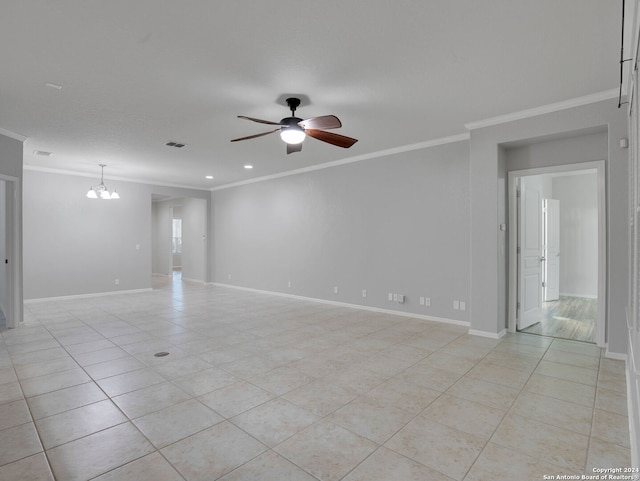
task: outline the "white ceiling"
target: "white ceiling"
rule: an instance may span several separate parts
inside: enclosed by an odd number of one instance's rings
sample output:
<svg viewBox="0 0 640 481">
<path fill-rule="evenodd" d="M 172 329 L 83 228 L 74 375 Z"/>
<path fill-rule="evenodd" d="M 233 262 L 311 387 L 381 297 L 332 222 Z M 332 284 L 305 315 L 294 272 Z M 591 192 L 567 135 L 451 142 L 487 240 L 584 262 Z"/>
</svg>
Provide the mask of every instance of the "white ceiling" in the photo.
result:
<svg viewBox="0 0 640 481">
<path fill-rule="evenodd" d="M 235 0 L 2 0 L 0 31 L 0 129 L 26 137 L 24 165 L 99 175 L 98 163 L 106 163 L 105 177 L 202 188 L 208 188 L 464 133 L 464 124 L 618 88 L 621 15 L 620 2 L 605 0 Z M 301 153 L 288 155 L 277 134 L 237 143 L 228 140 L 269 130 L 269 126 L 235 118 L 238 114 L 276 121 L 290 114 L 282 99 L 292 94 L 303 94 L 306 100 L 296 114 L 303 118 L 335 113 L 344 125 L 334 132 L 360 139 L 348 150 L 307 138 Z M 184 142 L 181 150 L 164 146 L 167 141 Z M 51 157 L 34 156 L 33 150 L 52 151 Z M 256 166 L 251 172 L 242 168 L 246 162 Z"/>
</svg>

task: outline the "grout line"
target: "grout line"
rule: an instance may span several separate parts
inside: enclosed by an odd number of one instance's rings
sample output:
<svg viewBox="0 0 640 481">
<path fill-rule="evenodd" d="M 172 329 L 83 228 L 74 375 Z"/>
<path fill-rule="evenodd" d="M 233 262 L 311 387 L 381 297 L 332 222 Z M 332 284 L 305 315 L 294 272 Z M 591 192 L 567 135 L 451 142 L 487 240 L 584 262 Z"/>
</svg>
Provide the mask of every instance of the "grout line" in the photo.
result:
<svg viewBox="0 0 640 481">
<path fill-rule="evenodd" d="M 329 419 L 331 414 L 363 397 L 382 384 L 392 379 L 411 368 L 417 364 L 426 360 L 440 352 L 447 354 L 443 350 L 454 344 L 461 339 L 469 336 L 464 333 L 457 333 L 458 335 L 434 351 L 423 349 L 427 355 L 405 367 L 391 376 L 375 374 L 384 379 L 364 392 L 360 393 L 353 399 L 344 404 L 340 407 L 319 417 L 319 419 L 308 426 L 286 438 L 286 440 L 307 429 L 318 421 L 323 420 L 327 421 L 360 437 L 367 439 L 368 438 Z M 459 383 L 462 379 L 466 378 L 471 371 L 490 356 L 494 352 L 496 352 L 497 347 L 510 342 L 508 337 L 500 340 L 489 350 L 482 357 L 473 360 L 473 364 L 463 372 L 456 371 L 457 380 L 447 387 L 446 391 L 439 392 L 438 396 L 432 400 L 429 404 L 420 410 L 415 414 L 405 423 L 401 426 L 382 443 L 370 440 L 377 446 L 371 453 L 358 463 L 351 467 L 350 472 L 354 470 L 377 452 L 394 436 L 395 436 L 410 423 L 420 416 L 434 403 L 450 391 L 452 387 Z M 51 330 L 53 323 L 44 323 L 38 320 L 38 324 L 47 331 L 60 346 L 78 365 L 78 367 L 84 371 L 92 382 L 101 390 L 108 400 L 114 404 L 118 410 L 122 413 L 126 420 L 123 422 L 81 437 L 80 439 L 125 423 L 126 422 L 131 423 L 142 436 L 143 438 L 147 440 L 154 449 L 154 452 L 158 452 L 177 472 L 177 469 L 150 441 L 140 430 L 135 424 L 120 408 L 115 402 L 112 397 L 107 394 L 93 377 L 89 375 L 86 369 L 93 364 L 85 366 L 80 366 L 73 355 L 68 350 L 69 346 L 77 345 L 63 346 Z M 493 430 L 492 434 L 484 441 L 484 445 L 467 471 L 464 476 L 467 476 L 469 472 L 473 467 L 489 444 L 497 431 L 509 414 L 512 413 L 516 404 L 521 397 L 527 395 L 524 391 L 526 387 L 549 351 L 553 349 L 553 346 L 556 341 L 554 340 L 544 347 L 544 353 L 539 357 L 536 356 L 537 360 L 533 369 L 529 373 L 521 387 L 519 388 L 516 396 L 511 404 Z M 352 311 L 346 312 L 336 308 L 333 313 L 336 315 L 326 317 L 322 316 L 318 319 L 312 322 L 296 325 L 279 332 L 272 333 L 267 329 L 268 334 L 262 334 L 258 335 L 258 339 L 267 339 L 275 336 L 282 335 L 288 332 L 294 332 L 295 330 L 312 326 L 319 326 L 329 321 L 339 321 L 344 316 L 343 322 Z M 294 304 L 288 303 L 279 304 L 268 311 L 267 316 L 270 321 L 274 321 L 281 317 L 286 320 L 293 319 L 301 315 L 294 312 L 297 310 L 303 310 L 307 306 L 312 304 L 295 302 Z M 192 317 L 196 318 L 204 315 L 207 311 L 203 308 L 202 313 L 200 313 L 200 309 L 190 310 L 187 301 L 181 303 L 179 308 L 172 307 L 169 303 L 163 303 L 159 308 L 157 312 L 159 316 L 170 316 L 172 313 L 181 315 L 180 320 L 183 321 L 187 318 Z M 116 318 L 118 322 L 123 322 L 135 328 L 140 329 L 137 325 L 126 320 L 126 318 L 131 318 L 131 314 L 127 314 L 127 309 L 122 307 L 115 310 L 106 310 L 102 303 L 98 303 L 100 310 L 109 316 L 109 320 L 105 320 L 106 323 Z M 15 369 L 15 365 L 12 360 L 12 367 L 19 384 L 24 402 L 26 403 L 31 417 L 31 421 L 34 425 L 46 458 L 50 469 L 53 473 L 47 451 L 44 447 L 40 433 L 33 418 L 33 414 L 22 389 L 22 382 L 18 377 Z M 193 399 L 202 404 L 212 411 L 220 415 L 225 420 L 215 424 L 215 426 L 224 422 L 228 422 L 245 433 L 252 438 L 264 445 L 260 440 L 235 424 L 230 419 L 239 414 L 237 414 L 228 418 L 223 416 L 214 409 L 204 404 L 199 398 L 200 396 L 195 396 L 185 393 L 189 395 L 189 399 Z M 404 340 L 403 341 L 395 342 L 390 346 L 370 352 L 363 353 L 364 360 L 377 356 L 394 347 L 401 346 L 417 347 L 405 343 L 408 341 Z M 387 329 L 392 329 L 399 324 L 395 323 L 390 325 L 386 325 L 377 329 L 355 337 L 349 337 L 349 342 L 353 342 L 359 339 L 363 339 L 373 334 L 380 333 Z M 115 346 L 124 351 L 133 358 L 138 360 L 143 363 L 145 369 L 149 369 L 155 372 L 157 367 L 162 364 L 149 364 L 128 351 L 123 346 L 117 345 Z M 594 396 L 592 411 L 592 415 L 590 431 L 587 449 L 585 456 L 585 470 L 588 459 L 588 454 L 591 441 L 591 434 L 593 430 L 593 424 L 595 417 L 595 404 L 598 399 Z M 92 324 L 89 324 L 80 317 L 71 311 L 67 311 L 71 316 L 97 332 L 103 338 L 112 343 L 111 337 L 106 336 L 94 328 Z M 245 296 L 225 296 L 224 300 L 233 302 L 236 305 L 249 297 Z M 198 329 L 192 329 L 187 322 L 174 322 L 167 319 L 166 321 L 189 331 L 193 331 L 198 332 Z M 221 367 L 217 364 L 209 363 L 214 367 L 230 373 L 240 381 L 255 385 L 255 384 L 245 379 L 234 374 L 226 369 Z M 211 305 L 212 299 L 211 295 L 198 300 L 198 305 L 206 306 Z M 300 360 L 314 356 L 323 352 L 331 351 L 339 347 L 339 344 L 334 347 L 325 349 L 318 352 L 313 352 L 302 358 Z M 161 339 L 177 349 L 180 349 L 181 343 L 174 344 L 168 340 L 167 336 L 157 337 L 152 335 L 154 339 Z M 282 399 L 288 402 L 284 397 L 287 393 L 277 395 L 274 394 L 274 398 L 244 411 L 244 412 L 276 399 Z M 508 365 L 508 361 L 502 363 L 493 361 L 486 364 L 501 366 L 511 369 L 522 371 L 516 368 L 515 369 Z M 597 394 L 597 387 L 600 381 L 602 358 L 602 354 L 599 359 L 598 370 L 598 375 L 596 381 L 596 396 Z M 158 373 L 167 382 L 181 390 L 184 391 L 180 386 L 175 383 L 175 378 L 168 378 Z M 367 322 L 363 318 L 359 317 L 354 322 L 349 324 L 349 327 L 356 327 L 361 323 Z M 314 382 L 317 380 L 327 378 L 324 376 L 317 378 L 312 375 L 308 375 L 303 371 L 299 371 L 313 380 L 309 382 Z M 253 333 L 253 330 L 257 327 L 248 327 L 245 329 L 240 329 L 239 332 Z M 275 367 L 266 372 L 271 372 L 276 369 L 291 364 L 292 360 L 281 365 Z M 259 456 L 266 452 L 272 451 L 278 453 L 273 449 L 278 445 L 271 447 L 266 444 L 267 450 L 257 456 Z M 253 326 L 252 321 L 257 322 L 258 318 L 247 319 L 247 326 Z M 325 333 L 330 336 L 340 331 L 329 329 Z M 247 464 L 257 457 L 247 460 L 241 465 L 234 468 L 236 469 Z M 400 453 L 396 453 L 414 462 L 422 464 L 417 461 Z M 490 381 L 479 379 L 481 381 L 496 384 L 501 386 L 505 385 Z M 252 304 L 247 312 L 259 306 L 258 304 L 254 305 Z M 201 359 L 199 356 L 203 353 L 193 354 L 193 358 Z M 251 356 L 261 356 L 261 353 L 247 353 Z M 144 457 L 144 455 L 134 460 L 130 460 L 125 464 L 128 464 Z M 8 348 L 3 337 L 2 341 L 8 354 Z M 242 315 L 242 313 L 233 311 L 231 315 Z M 129 392 L 133 392 L 150 387 L 146 386 Z M 283 458 L 289 462 L 297 466 L 297 465 L 287 458 Z M 111 471 L 119 468 L 124 465 L 113 467 Z M 201 432 L 212 427 L 210 426 L 197 432 Z M 327 312 L 325 310 L 321 310 L 313 313 Z M 303 467 L 298 466 L 303 471 L 308 472 Z M 581 354 L 568 351 L 560 351 L 563 352 L 570 352 L 573 354 Z M 305 408 L 292 402 L 301 409 Z M 224 327 L 228 327 L 229 323 L 224 323 Z M 223 349 L 236 347 L 231 345 Z M 183 438 L 174 442 L 179 442 L 187 438 Z M 299 341 L 297 341 L 284 345 L 287 346 Z M 125 318 L 119 317 L 119 315 L 125 315 Z M 204 292 L 200 288 L 197 292 Z M 428 332 L 428 328 L 421 332 Z M 104 362 L 110 362 L 114 360 L 101 361 Z M 218 389 L 225 389 L 225 385 Z M 268 297 L 265 297 L 266 300 L 272 300 Z M 522 346 L 529 345 L 523 343 Z M 428 326 L 432 327 L 431 322 Z M 58 306 L 63 303 L 57 303 Z M 156 317 L 153 314 L 151 318 Z M 581 366 L 572 366 L 576 368 Z M 194 433 L 189 436 L 191 436 L 198 433 Z M 69 442 L 76 441 L 76 440 L 67 441 Z M 175 291 L 172 296 L 176 295 Z M 370 315 L 375 316 L 372 312 Z M 206 292 L 214 292 L 208 290 Z M 449 354 L 453 356 L 457 354 Z M 116 373 L 114 376 L 120 375 Z M 158 410 L 152 412 L 160 412 Z M 428 467 L 433 470 L 435 468 Z M 514 388 L 506 385 L 512 389 Z M 182 295 L 185 293 L 179 293 Z M 33 316 L 37 319 L 37 316 Z M 353 332 L 359 332 L 357 330 Z M 265 389 L 258 386 L 261 389 Z M 485 405 L 483 403 L 478 404 Z M 101 473 L 99 476 L 105 473 Z M 94 403 L 89 403 L 89 405 Z"/>
</svg>

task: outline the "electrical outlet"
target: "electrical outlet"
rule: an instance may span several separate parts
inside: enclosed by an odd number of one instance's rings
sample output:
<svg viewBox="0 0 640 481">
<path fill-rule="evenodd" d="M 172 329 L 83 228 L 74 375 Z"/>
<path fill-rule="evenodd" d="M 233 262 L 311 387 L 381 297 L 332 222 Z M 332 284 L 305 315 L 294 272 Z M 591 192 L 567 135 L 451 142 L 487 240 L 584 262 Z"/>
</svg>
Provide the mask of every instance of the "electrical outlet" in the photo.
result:
<svg viewBox="0 0 640 481">
<path fill-rule="evenodd" d="M 460 304 L 458 300 L 454 300 L 453 303 L 453 309 L 455 310 L 459 310 L 460 306 Z"/>
<path fill-rule="evenodd" d="M 120 281 L 119 279 L 115 279 L 115 285 L 119 285 Z"/>
<path fill-rule="evenodd" d="M 291 288 L 292 286 L 292 282 L 290 281 L 288 281 L 288 287 Z"/>
<path fill-rule="evenodd" d="M 405 296 L 400 294 L 398 294 L 397 297 L 397 302 L 400 303 L 404 303 L 405 301 Z"/>
<path fill-rule="evenodd" d="M 364 289 L 362 291 L 362 297 L 365 298 L 367 297 L 367 291 L 368 290 Z"/>
<path fill-rule="evenodd" d="M 388 293 L 388 301 L 393 301 L 393 295 L 392 293 Z"/>
<path fill-rule="evenodd" d="M 430 307 L 431 305 L 431 299 L 427 297 L 426 299 L 425 297 L 425 305 L 426 307 Z"/>
<path fill-rule="evenodd" d="M 399 294 L 395 293 L 393 295 L 393 301 L 396 302 L 398 301 L 398 295 Z"/>
<path fill-rule="evenodd" d="M 232 279 L 232 275 L 230 274 L 228 274 L 228 280 L 231 280 Z"/>
<path fill-rule="evenodd" d="M 465 311 L 466 309 L 466 302 L 464 301 L 460 301 L 459 305 L 460 309 L 460 310 Z"/>
<path fill-rule="evenodd" d="M 423 306 L 425 305 L 425 297 L 421 296 L 419 299 L 419 304 Z"/>
<path fill-rule="evenodd" d="M 338 286 L 334 286 L 333 291 L 334 289 L 334 294 L 338 294 L 339 291 Z"/>
</svg>

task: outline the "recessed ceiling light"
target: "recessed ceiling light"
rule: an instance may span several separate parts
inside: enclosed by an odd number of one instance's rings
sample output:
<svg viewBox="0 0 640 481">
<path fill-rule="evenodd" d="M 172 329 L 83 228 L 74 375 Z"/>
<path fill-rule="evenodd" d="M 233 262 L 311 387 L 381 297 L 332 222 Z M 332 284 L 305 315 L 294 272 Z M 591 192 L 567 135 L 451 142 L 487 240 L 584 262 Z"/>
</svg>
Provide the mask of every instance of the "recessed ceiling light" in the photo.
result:
<svg viewBox="0 0 640 481">
<path fill-rule="evenodd" d="M 248 169 L 253 169 L 253 166 L 248 164 L 243 166 L 245 167 L 243 168 L 250 170 Z"/>
<path fill-rule="evenodd" d="M 205 178 L 208 179 L 212 179 L 215 177 L 211 175 L 206 175 Z"/>
<path fill-rule="evenodd" d="M 61 90 L 63 87 L 60 85 L 54 83 L 48 82 L 46 82 L 45 85 L 49 87 L 54 89 Z"/>
<path fill-rule="evenodd" d="M 39 156 L 44 156 L 48 157 L 52 155 L 52 153 L 51 152 L 36 150 L 34 150 L 33 153 L 34 155 Z"/>
</svg>

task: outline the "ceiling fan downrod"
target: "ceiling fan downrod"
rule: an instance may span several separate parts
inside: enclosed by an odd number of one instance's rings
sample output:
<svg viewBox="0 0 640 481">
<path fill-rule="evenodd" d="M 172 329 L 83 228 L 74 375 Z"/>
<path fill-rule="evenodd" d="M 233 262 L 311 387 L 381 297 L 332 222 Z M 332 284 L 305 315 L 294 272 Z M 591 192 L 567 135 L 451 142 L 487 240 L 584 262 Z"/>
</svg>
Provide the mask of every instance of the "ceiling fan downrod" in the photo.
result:
<svg viewBox="0 0 640 481">
<path fill-rule="evenodd" d="M 286 99 L 286 102 L 291 111 L 292 115 L 292 117 L 295 117 L 295 112 L 297 108 L 300 104 L 301 102 L 299 98 L 292 97 Z"/>
</svg>

